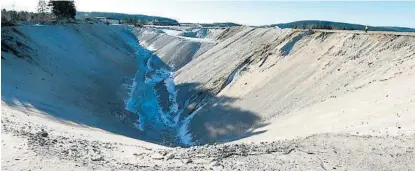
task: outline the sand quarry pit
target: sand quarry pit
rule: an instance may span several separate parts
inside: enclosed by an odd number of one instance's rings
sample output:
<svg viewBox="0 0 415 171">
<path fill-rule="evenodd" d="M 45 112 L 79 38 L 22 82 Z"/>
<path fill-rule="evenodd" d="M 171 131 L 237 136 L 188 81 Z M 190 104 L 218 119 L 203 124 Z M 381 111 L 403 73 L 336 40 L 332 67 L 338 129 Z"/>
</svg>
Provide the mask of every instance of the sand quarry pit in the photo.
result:
<svg viewBox="0 0 415 171">
<path fill-rule="evenodd" d="M 2 170 L 277 170 L 415 170 L 415 34 L 411 33 L 347 31 L 303 30 L 244 27 L 214 28 L 154 27 L 134 28 L 120 25 L 86 24 L 64 24 L 57 25 L 2 27 L 2 59 L 1 63 L 2 123 Z"/>
</svg>

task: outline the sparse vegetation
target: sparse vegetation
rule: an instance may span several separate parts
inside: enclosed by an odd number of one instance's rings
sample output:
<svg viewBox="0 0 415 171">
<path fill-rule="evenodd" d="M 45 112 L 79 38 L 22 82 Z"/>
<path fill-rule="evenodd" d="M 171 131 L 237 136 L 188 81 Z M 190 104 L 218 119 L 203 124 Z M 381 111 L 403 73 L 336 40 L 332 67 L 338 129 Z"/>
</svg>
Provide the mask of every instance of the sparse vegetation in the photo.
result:
<svg viewBox="0 0 415 171">
<path fill-rule="evenodd" d="M 11 11 L 4 9 L 2 9 L 1 14 L 1 25 L 4 26 L 11 26 L 15 25 L 19 22 L 45 22 L 54 20 L 52 15 L 48 15 L 48 13 L 41 13 L 43 14 L 30 12 L 24 11 L 17 11 L 11 10 Z"/>
<path fill-rule="evenodd" d="M 51 18 L 45 17 L 43 16 L 38 13 L 29 12 L 25 11 L 9 11 L 5 9 L 2 9 L 1 12 L 1 25 L 4 26 L 12 26 L 19 22 L 29 22 L 34 21 L 32 22 L 46 21 L 50 19 Z"/>
<path fill-rule="evenodd" d="M 39 21 L 45 21 L 48 17 L 49 14 L 48 14 L 50 10 L 48 4 L 47 6 L 47 2 L 44 0 L 39 0 L 38 3 L 37 7 L 37 11 L 39 16 Z"/>
<path fill-rule="evenodd" d="M 122 18 L 121 23 L 131 25 L 133 25 L 137 27 L 141 27 L 146 24 L 149 23 L 145 21 L 140 19 L 137 19 L 137 17 L 129 17 L 124 19 L 123 20 Z"/>
<path fill-rule="evenodd" d="M 55 21 L 57 19 L 75 19 L 76 12 L 75 5 L 73 1 L 52 1 L 48 2 L 44 0 L 39 0 L 37 6 L 36 12 L 19 11 L 2 9 L 1 14 L 1 26 L 13 26 L 21 22 L 33 22 L 42 23 Z"/>
<path fill-rule="evenodd" d="M 161 23 L 167 25 L 177 25 L 179 24 L 176 20 L 168 18 L 163 17 L 151 16 L 136 14 L 125 14 L 119 13 L 99 12 L 77 12 L 77 14 L 76 18 L 82 20 L 86 18 L 92 18 L 99 17 L 112 18 L 121 20 L 121 22 L 125 24 L 136 25 L 144 25 L 156 22 Z"/>
</svg>

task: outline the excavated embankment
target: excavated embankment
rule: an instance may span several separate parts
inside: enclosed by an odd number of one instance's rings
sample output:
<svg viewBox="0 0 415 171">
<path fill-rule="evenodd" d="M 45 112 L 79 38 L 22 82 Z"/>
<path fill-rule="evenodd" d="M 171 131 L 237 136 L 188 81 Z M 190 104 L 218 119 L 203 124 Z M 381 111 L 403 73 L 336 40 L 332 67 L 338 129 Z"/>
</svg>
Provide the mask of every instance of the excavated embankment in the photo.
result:
<svg viewBox="0 0 415 171">
<path fill-rule="evenodd" d="M 415 102 L 415 36 L 411 33 L 393 33 L 349 31 L 310 31 L 268 28 L 234 27 L 220 30 L 206 40 L 202 38 L 185 38 L 189 33 L 166 37 L 165 33 L 143 35 L 145 31 L 122 26 L 71 24 L 66 25 L 26 26 L 2 28 L 2 139 L 2 169 L 9 170 L 71 170 L 88 169 L 109 170 L 113 169 L 130 170 L 142 169 L 151 170 L 196 170 L 216 169 L 233 170 L 237 169 L 248 170 L 281 168 L 291 170 L 342 170 L 399 170 L 413 168 L 414 150 L 413 142 Z M 196 146 L 186 149 L 164 147 L 157 145 L 195 145 L 215 142 L 227 142 L 221 145 Z M 207 48 L 189 52 L 188 47 L 198 47 L 197 43 Z M 169 58 L 169 53 L 175 53 L 175 57 Z"/>
<path fill-rule="evenodd" d="M 200 108 L 189 125 L 194 139 L 207 142 L 230 141 L 242 138 L 247 141 L 272 140 L 311 135 L 317 133 L 331 132 L 376 135 L 391 135 L 410 134 L 414 129 L 412 121 L 415 121 L 414 112 L 415 91 L 413 87 L 415 82 L 413 75 L 415 64 L 415 38 L 413 33 L 397 33 L 371 32 L 367 34 L 360 31 L 333 32 L 321 30 L 313 31 L 267 28 L 235 27 L 223 32 L 232 35 L 223 39 L 215 46 L 177 71 L 175 81 L 177 85 L 195 84 L 198 90 L 204 90 L 204 94 L 214 95 Z M 195 93 L 178 88 L 179 96 L 191 96 Z"/>
</svg>

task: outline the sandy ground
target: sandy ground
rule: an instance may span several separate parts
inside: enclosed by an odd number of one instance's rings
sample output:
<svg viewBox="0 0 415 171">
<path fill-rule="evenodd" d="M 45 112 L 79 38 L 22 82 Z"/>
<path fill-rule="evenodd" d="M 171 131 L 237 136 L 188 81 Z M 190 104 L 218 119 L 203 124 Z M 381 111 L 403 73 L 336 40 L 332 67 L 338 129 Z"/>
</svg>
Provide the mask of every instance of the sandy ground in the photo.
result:
<svg viewBox="0 0 415 171">
<path fill-rule="evenodd" d="M 125 86 L 130 84 L 137 68 L 135 64 L 135 50 L 125 41 L 126 33 L 122 27 L 106 27 L 90 25 L 62 25 L 58 26 L 44 26 L 38 27 L 24 26 L 13 29 L 9 28 L 2 28 L 2 45 L 17 46 L 18 53 L 6 52 L 7 48 L 2 46 L 2 68 L 2 101 L 10 106 L 22 106 L 28 110 L 35 109 L 58 119 L 83 125 L 95 127 L 119 134 L 138 137 L 135 129 L 130 128 L 134 121 L 133 115 L 123 109 L 129 92 Z"/>
<path fill-rule="evenodd" d="M 154 51 L 154 53 L 162 59 L 166 64 L 170 65 L 173 69 L 178 70 L 189 62 L 205 52 L 211 48 L 216 44 L 215 39 L 216 36 L 221 33 L 225 29 L 213 29 L 208 31 L 204 34 L 202 38 L 198 37 L 187 37 L 182 35 L 184 32 L 197 34 L 199 30 L 194 30 L 194 31 L 190 28 L 185 29 L 181 30 L 177 28 L 173 27 L 159 28 L 145 27 L 136 30 L 140 44 L 144 46 L 148 49 Z M 187 29 L 190 29 L 188 32 Z"/>
<path fill-rule="evenodd" d="M 382 31 L 370 31 L 366 33 L 364 31 L 356 30 L 329 30 L 315 29 L 315 31 L 331 33 L 352 33 L 361 34 L 378 35 L 396 35 L 411 36 L 415 36 L 415 33 L 413 32 L 400 32 Z M 301 31 L 305 31 L 307 30 L 303 30 Z M 301 30 L 300 28 L 299 30 Z"/>
<path fill-rule="evenodd" d="M 415 148 L 413 136 L 385 137 L 359 136 L 340 134 L 321 134 L 299 139 L 256 143 L 238 143 L 215 145 L 210 145 L 187 148 L 169 148 L 155 145 L 113 134 L 104 131 L 67 125 L 63 125 L 46 116 L 32 116 L 32 112 L 21 112 L 10 110 L 7 105 L 3 105 L 2 114 L 2 170 L 273 170 L 277 168 L 281 170 L 414 170 Z M 52 125 L 44 125 L 45 122 Z"/>
<path fill-rule="evenodd" d="M 137 69 L 135 56 L 136 50 L 130 45 L 131 33 L 125 27 L 98 25 L 63 25 L 65 26 L 25 27 L 17 28 L 18 32 L 2 29 L 2 40 L 8 40 L 8 45 L 20 47 L 18 52 L 2 50 L 2 119 L 1 170 L 277 170 L 415 170 L 414 116 L 415 96 L 413 70 L 415 66 L 415 38 L 409 34 L 338 32 L 291 30 L 287 29 L 238 27 L 226 29 L 210 38 L 216 43 L 199 54 L 176 72 L 175 80 L 179 103 L 186 114 L 194 114 L 189 127 L 194 143 L 213 143 L 208 145 L 185 148 L 164 146 L 163 142 L 156 142 L 144 136 L 134 126 L 137 116 L 123 109 L 128 88 Z M 177 45 L 163 46 L 168 52 L 177 49 Z M 162 40 L 175 42 L 177 37 Z M 218 145 L 212 142 L 225 142 Z M 12 34 L 3 34 L 7 30 Z"/>
<path fill-rule="evenodd" d="M 243 137 L 242 142 L 262 140 L 274 140 L 307 136 L 317 133 L 333 132 L 360 135 L 409 135 L 414 133 L 415 109 L 414 69 L 415 65 L 415 37 L 410 34 L 401 33 L 393 34 L 380 32 L 364 34 L 358 31 L 350 32 L 323 32 L 319 31 L 311 32 L 300 30 L 284 30 L 247 27 L 243 29 L 235 29 L 234 34 L 194 60 L 177 72 L 176 80 L 177 84 L 198 83 L 199 87 L 219 96 L 198 111 L 191 124 L 191 129 L 197 139 L 203 139 L 207 141 L 234 141 L 236 136 Z"/>
</svg>

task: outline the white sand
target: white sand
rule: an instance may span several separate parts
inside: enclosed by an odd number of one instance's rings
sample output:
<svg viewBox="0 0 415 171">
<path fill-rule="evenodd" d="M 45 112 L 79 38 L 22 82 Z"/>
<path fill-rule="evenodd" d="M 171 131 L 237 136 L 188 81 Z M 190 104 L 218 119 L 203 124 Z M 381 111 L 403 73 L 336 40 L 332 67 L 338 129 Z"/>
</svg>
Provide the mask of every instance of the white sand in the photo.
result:
<svg viewBox="0 0 415 171">
<path fill-rule="evenodd" d="M 22 35 L 2 27 L 2 40 L 12 38 L 9 42 L 20 42 L 27 46 L 11 43 L 18 48 L 18 54 L 2 51 L 2 170 L 236 170 L 346 170 L 414 170 L 415 148 L 414 140 L 415 84 L 414 74 L 415 60 L 415 37 L 409 33 L 374 33 L 364 34 L 358 31 L 344 31 L 310 33 L 286 29 L 237 27 L 225 30 L 210 37 L 215 43 L 198 54 L 189 55 L 193 58 L 177 72 L 175 80 L 179 100 L 190 98 L 196 92 L 195 101 L 189 101 L 189 111 L 198 110 L 189 124 L 189 133 L 184 127 L 182 131 L 191 143 L 225 141 L 225 144 L 196 147 L 186 149 L 165 147 L 152 142 L 133 126 L 138 116 L 123 110 L 129 91 L 124 87 L 130 84 L 136 71 L 135 50 L 129 43 L 131 36 L 124 26 L 86 25 L 75 25 L 31 27 L 27 26 L 17 28 Z M 177 37 L 166 38 L 156 35 L 158 42 L 166 44 L 152 47 L 163 57 L 161 49 L 166 48 L 164 57 L 178 49 Z M 231 73 L 238 73 L 228 85 L 224 85 Z M 204 93 L 196 93 L 206 88 Z"/>
<path fill-rule="evenodd" d="M 210 133 L 207 137 L 215 140 L 227 138 L 227 134 L 235 134 L 235 131 L 247 132 L 248 137 L 239 141 L 257 141 L 283 139 L 328 132 L 373 135 L 409 135 L 414 133 L 415 109 L 414 69 L 415 65 L 415 37 L 410 35 L 403 36 L 387 33 L 380 33 L 360 34 L 360 32 L 337 32 L 328 34 L 320 31 L 309 34 L 299 31 L 286 30 L 245 28 L 208 51 L 181 69 L 178 73 L 176 79 L 177 84 L 196 82 L 213 91 L 219 92 L 218 96 L 225 98 L 235 98 L 235 100 L 221 104 L 228 109 L 217 109 L 218 114 L 209 114 L 216 109 L 209 108 L 203 109 L 196 115 L 192 126 L 195 131 L 203 130 L 203 134 Z M 232 83 L 220 90 L 227 77 L 242 64 L 248 57 L 250 63 Z M 234 110 L 247 111 L 240 117 L 252 115 L 258 117 L 255 123 L 248 123 L 236 115 L 229 114 Z M 225 122 L 219 124 L 213 121 L 206 121 L 207 114 L 220 119 L 230 119 L 233 123 Z M 253 136 L 248 135 L 258 131 L 264 132 Z M 249 126 L 258 126 L 256 130 L 248 129 Z M 262 122 L 266 126 L 259 126 Z M 237 127 L 243 125 L 242 129 Z"/>
</svg>

